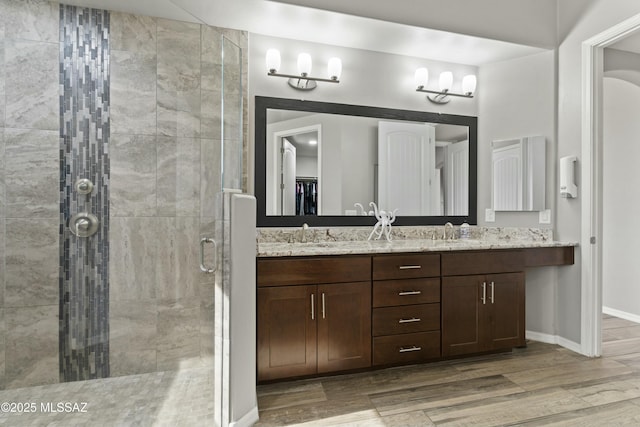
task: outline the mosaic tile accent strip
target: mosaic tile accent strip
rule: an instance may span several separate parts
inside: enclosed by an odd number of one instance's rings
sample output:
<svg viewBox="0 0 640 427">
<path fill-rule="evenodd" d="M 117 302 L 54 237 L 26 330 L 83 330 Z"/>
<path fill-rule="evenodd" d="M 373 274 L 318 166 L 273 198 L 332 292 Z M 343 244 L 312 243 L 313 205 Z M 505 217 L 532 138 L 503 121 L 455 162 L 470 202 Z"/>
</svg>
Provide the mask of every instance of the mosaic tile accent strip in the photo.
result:
<svg viewBox="0 0 640 427">
<path fill-rule="evenodd" d="M 59 345 L 61 382 L 109 377 L 109 325 L 108 321 L 109 303 L 109 244 L 108 240 L 109 218 L 109 141 L 110 129 L 109 106 L 109 12 L 100 10 L 60 5 L 60 229 L 60 334 Z M 90 212 L 99 219 L 99 228 L 93 236 L 82 238 L 71 233 L 68 226 L 71 216 L 80 212 Z M 78 178 L 88 178 L 95 184 L 93 191 L 87 195 L 80 195 L 73 186 Z"/>
</svg>

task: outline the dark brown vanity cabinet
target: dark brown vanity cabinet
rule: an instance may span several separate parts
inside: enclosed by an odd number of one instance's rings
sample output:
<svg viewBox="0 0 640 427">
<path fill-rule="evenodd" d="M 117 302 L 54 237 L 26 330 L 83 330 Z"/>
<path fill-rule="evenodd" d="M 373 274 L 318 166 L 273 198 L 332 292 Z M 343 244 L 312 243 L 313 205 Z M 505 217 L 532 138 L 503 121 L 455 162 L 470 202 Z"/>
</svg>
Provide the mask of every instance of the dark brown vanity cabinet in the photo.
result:
<svg viewBox="0 0 640 427">
<path fill-rule="evenodd" d="M 506 350 L 525 345 L 525 269 L 546 265 L 568 265 L 573 263 L 573 246 L 545 248 L 443 251 L 439 253 L 422 253 L 260 258 L 257 262 L 258 303 L 257 346 L 258 381 L 264 381 L 365 368 L 415 363 L 484 352 Z"/>
<path fill-rule="evenodd" d="M 372 329 L 373 337 L 373 365 L 405 364 L 440 358 L 440 254 L 404 254 L 374 256 L 372 261 L 373 295 Z"/>
<path fill-rule="evenodd" d="M 442 263 L 443 272 L 442 285 L 442 356 L 446 357 L 513 348 L 525 345 L 525 286 L 524 261 L 522 252 L 514 251 L 497 251 L 493 252 L 475 252 L 443 254 Z"/>
<path fill-rule="evenodd" d="M 371 362 L 371 257 L 328 257 L 269 259 L 258 259 L 258 305 L 257 346 L 258 380 L 263 381 L 369 367 Z"/>
</svg>

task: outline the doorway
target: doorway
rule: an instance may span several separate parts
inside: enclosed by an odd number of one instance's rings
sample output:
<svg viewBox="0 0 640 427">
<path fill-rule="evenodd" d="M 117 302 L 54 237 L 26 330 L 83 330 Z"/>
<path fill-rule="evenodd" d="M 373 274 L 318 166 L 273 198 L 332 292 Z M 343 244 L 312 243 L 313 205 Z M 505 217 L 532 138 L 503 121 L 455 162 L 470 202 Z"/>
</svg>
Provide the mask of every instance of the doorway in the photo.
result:
<svg viewBox="0 0 640 427">
<path fill-rule="evenodd" d="M 582 68 L 583 74 L 582 163 L 582 183 L 583 187 L 582 206 L 583 221 L 581 236 L 582 258 L 581 345 L 582 353 L 589 356 L 600 356 L 602 352 L 602 329 L 603 251 L 602 246 L 603 216 L 602 204 L 603 188 L 603 117 L 602 110 L 604 67 L 604 49 L 623 39 L 640 31 L 640 14 L 639 14 L 583 42 Z"/>
</svg>

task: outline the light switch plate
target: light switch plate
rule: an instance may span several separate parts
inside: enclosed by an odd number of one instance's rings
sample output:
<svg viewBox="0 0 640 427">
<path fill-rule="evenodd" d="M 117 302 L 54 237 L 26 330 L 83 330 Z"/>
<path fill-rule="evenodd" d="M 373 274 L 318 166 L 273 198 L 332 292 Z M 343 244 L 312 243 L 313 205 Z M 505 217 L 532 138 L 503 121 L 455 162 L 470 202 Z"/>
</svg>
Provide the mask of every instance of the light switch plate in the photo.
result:
<svg viewBox="0 0 640 427">
<path fill-rule="evenodd" d="M 488 208 L 486 209 L 485 210 L 485 222 L 495 222 L 495 212 L 493 209 L 489 208 Z"/>
<path fill-rule="evenodd" d="M 548 209 L 539 212 L 539 223 L 542 224 L 550 224 L 551 222 L 551 213 L 550 209 Z"/>
</svg>

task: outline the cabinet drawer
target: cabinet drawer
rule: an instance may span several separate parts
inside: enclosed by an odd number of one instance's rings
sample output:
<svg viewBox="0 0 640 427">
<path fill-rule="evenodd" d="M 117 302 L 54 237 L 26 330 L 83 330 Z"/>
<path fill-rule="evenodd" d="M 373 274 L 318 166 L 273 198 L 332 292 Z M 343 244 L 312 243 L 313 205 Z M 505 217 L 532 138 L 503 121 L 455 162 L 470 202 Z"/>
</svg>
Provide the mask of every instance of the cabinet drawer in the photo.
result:
<svg viewBox="0 0 640 427">
<path fill-rule="evenodd" d="M 440 254 L 411 254 L 409 255 L 399 255 L 377 256 L 373 256 L 373 280 L 379 280 L 427 277 L 436 277 L 440 275 Z"/>
<path fill-rule="evenodd" d="M 489 251 L 448 253 L 442 254 L 442 276 L 485 274 L 508 272 L 514 272 L 523 271 L 525 266 L 523 251 L 501 250 L 493 250 Z"/>
<path fill-rule="evenodd" d="M 373 307 L 379 307 L 405 305 L 412 305 L 430 303 L 436 303 L 440 301 L 440 278 L 423 278 L 421 279 L 389 280 L 385 281 L 377 281 L 373 282 Z"/>
<path fill-rule="evenodd" d="M 427 304 L 377 308 L 373 310 L 372 324 L 373 326 L 373 335 L 378 336 L 431 331 L 435 331 L 440 329 L 440 304 Z"/>
<path fill-rule="evenodd" d="M 440 357 L 440 331 L 426 332 L 376 337 L 373 340 L 373 348 L 374 354 L 373 361 L 374 365 L 403 364 L 423 361 Z"/>
<path fill-rule="evenodd" d="M 367 281 L 371 280 L 371 257 L 367 256 L 353 257 L 342 257 L 279 258 L 257 259 L 257 286 L 283 286 L 288 285 L 334 283 Z"/>
</svg>

